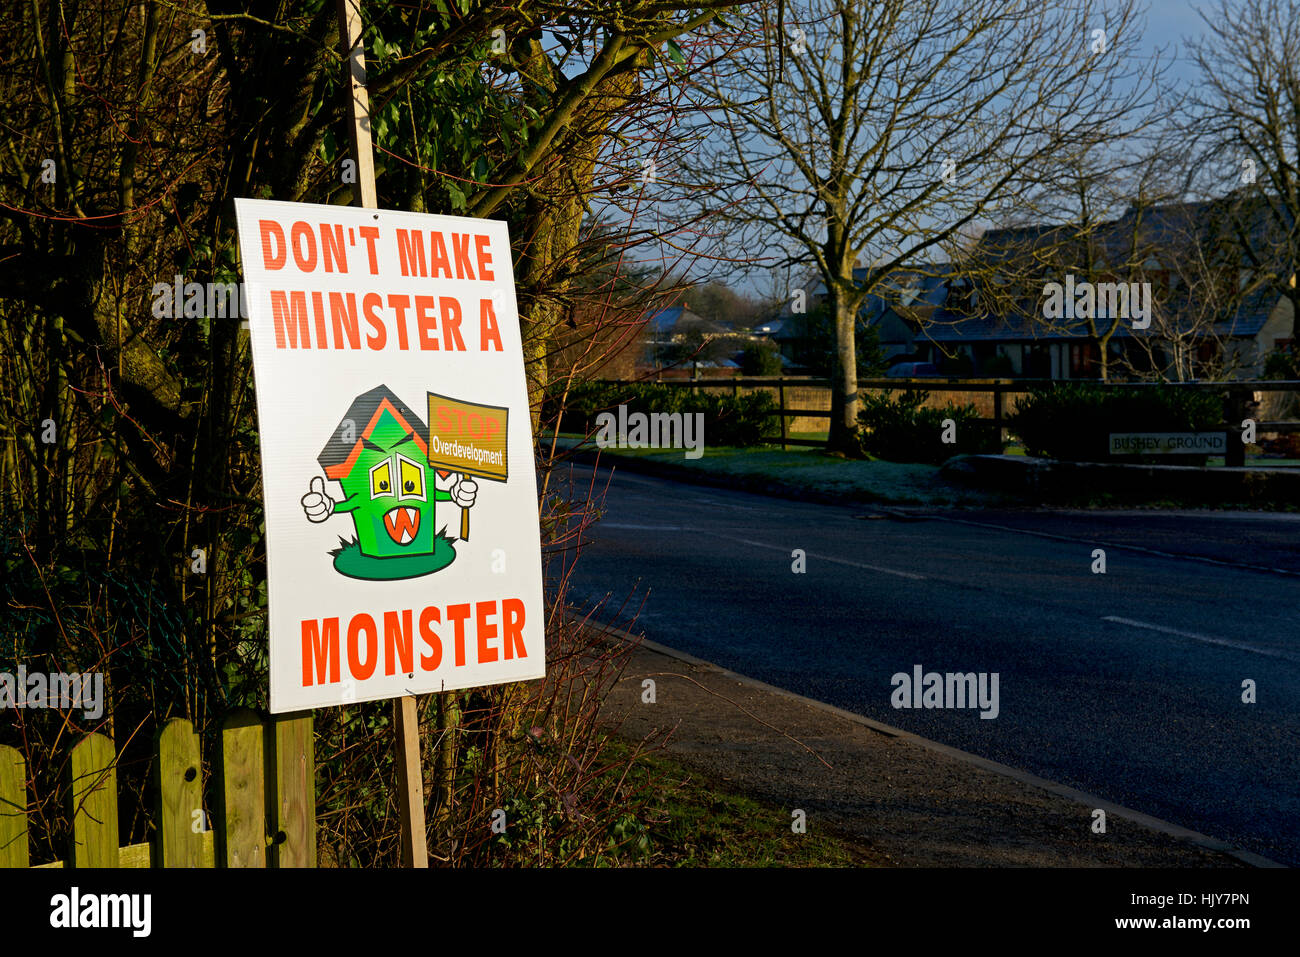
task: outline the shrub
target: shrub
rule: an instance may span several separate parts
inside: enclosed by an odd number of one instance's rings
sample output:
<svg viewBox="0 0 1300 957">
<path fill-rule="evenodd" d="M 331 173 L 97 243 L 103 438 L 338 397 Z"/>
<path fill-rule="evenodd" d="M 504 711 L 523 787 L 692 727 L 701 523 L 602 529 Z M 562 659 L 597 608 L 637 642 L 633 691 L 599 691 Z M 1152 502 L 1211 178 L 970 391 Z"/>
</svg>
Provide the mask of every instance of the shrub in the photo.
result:
<svg viewBox="0 0 1300 957">
<path fill-rule="evenodd" d="M 1285 350 L 1275 350 L 1268 354 L 1265 360 L 1262 377 L 1266 379 L 1281 380 L 1295 380 L 1300 379 L 1300 354 Z"/>
<path fill-rule="evenodd" d="M 774 343 L 769 342 L 750 342 L 745 345 L 741 355 L 740 362 L 742 374 L 754 376 L 764 376 L 779 375 L 782 371 L 782 365 L 779 353 Z"/>
<path fill-rule="evenodd" d="M 1070 461 L 1105 461 L 1109 459 L 1109 434 L 1115 432 L 1165 432 L 1213 430 L 1222 420 L 1221 398 L 1211 393 L 1162 385 L 1120 388 L 1108 387 L 1094 383 L 1067 383 L 1053 387 L 1033 389 L 1008 418 L 1008 427 L 1023 440 L 1027 453 Z"/>
<path fill-rule="evenodd" d="M 999 353 L 989 358 L 984 364 L 982 371 L 984 376 L 992 378 L 1010 378 L 1016 375 L 1012 360 L 1005 354 Z"/>
<path fill-rule="evenodd" d="M 949 404 L 941 409 L 921 407 L 930 394 L 924 391 L 907 390 L 895 399 L 888 394 L 864 396 L 859 414 L 858 444 L 863 452 L 890 461 L 940 464 L 953 455 L 999 451 L 990 425 L 981 421 L 974 405 L 956 406 Z M 956 444 L 947 444 L 942 441 L 944 419 L 952 419 L 956 426 Z"/>
<path fill-rule="evenodd" d="M 732 396 L 720 388 L 701 389 L 698 393 L 684 387 L 649 383 L 627 384 L 592 381 L 574 386 L 570 391 L 560 416 L 560 431 L 588 433 L 596 429 L 596 418 L 602 411 L 617 414 L 619 404 L 627 406 L 628 412 L 704 414 L 705 440 L 709 445 L 746 447 L 760 444 L 779 433 L 776 399 L 768 392 L 757 392 Z M 551 420 L 558 411 L 558 396 L 552 400 Z"/>
<path fill-rule="evenodd" d="M 822 303 L 812 308 L 804 318 L 803 326 L 806 331 L 807 345 L 801 361 L 813 375 L 831 376 L 838 362 L 837 338 L 833 314 L 828 304 Z M 890 364 L 880 343 L 878 329 L 859 319 L 855 332 L 855 355 L 857 375 L 860 379 L 875 378 L 883 374 Z"/>
<path fill-rule="evenodd" d="M 966 353 L 960 351 L 951 356 L 941 354 L 936 361 L 937 367 L 942 374 L 953 377 L 970 377 L 974 375 L 974 364 L 972 358 Z"/>
</svg>

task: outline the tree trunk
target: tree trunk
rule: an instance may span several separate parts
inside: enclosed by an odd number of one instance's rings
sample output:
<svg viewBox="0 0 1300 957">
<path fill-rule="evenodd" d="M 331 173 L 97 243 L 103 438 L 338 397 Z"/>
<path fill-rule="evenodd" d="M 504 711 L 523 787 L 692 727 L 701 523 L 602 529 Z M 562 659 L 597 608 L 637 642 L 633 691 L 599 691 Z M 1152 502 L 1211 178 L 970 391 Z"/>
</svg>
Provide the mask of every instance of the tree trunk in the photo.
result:
<svg viewBox="0 0 1300 957">
<path fill-rule="evenodd" d="M 582 223 L 594 177 L 596 159 L 605 140 L 610 119 L 629 100 L 640 82 L 635 71 L 604 79 L 576 114 L 572 125 L 584 135 L 579 146 L 557 154 L 534 186 L 535 200 L 529 205 L 524 249 L 517 275 L 526 373 L 534 434 L 538 429 L 542 398 L 549 383 L 548 361 L 555 346 L 557 332 L 567 314 L 568 278 L 564 276 L 564 266 L 578 244 Z"/>
<path fill-rule="evenodd" d="M 460 731 L 460 715 L 458 692 L 450 691 L 437 694 L 436 728 L 437 732 L 433 795 L 433 818 L 432 825 L 436 847 L 450 849 L 457 755 L 457 737 Z"/>
<path fill-rule="evenodd" d="M 855 311 L 852 304 L 846 301 L 842 292 L 832 286 L 830 293 L 830 300 L 834 318 L 836 350 L 831 372 L 831 388 L 832 400 L 828 447 L 833 450 L 849 453 L 856 451 L 855 437 L 859 404 L 856 368 Z"/>
</svg>

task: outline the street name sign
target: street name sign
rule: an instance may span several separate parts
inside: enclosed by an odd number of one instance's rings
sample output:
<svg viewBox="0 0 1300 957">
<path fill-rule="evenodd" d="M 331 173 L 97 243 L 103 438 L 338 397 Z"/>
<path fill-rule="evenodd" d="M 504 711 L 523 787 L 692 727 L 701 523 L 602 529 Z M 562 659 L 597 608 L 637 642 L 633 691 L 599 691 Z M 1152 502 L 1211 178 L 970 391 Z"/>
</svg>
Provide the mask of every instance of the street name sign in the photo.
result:
<svg viewBox="0 0 1300 957">
<path fill-rule="evenodd" d="M 1135 433 L 1111 433 L 1109 447 L 1111 455 L 1157 454 L 1172 455 L 1223 455 L 1227 447 L 1225 431 L 1213 432 Z"/>
</svg>

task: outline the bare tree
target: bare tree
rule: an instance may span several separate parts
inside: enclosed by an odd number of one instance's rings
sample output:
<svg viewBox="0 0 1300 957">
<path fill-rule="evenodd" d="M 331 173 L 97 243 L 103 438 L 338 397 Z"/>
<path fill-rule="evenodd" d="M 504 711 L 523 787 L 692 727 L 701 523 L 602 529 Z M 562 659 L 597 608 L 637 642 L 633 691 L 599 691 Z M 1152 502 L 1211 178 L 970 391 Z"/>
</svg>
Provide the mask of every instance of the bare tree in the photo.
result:
<svg viewBox="0 0 1300 957">
<path fill-rule="evenodd" d="M 1194 183 L 1205 194 L 1218 197 L 1231 190 L 1237 200 L 1233 222 L 1244 267 L 1252 274 L 1244 282 L 1269 284 L 1276 293 L 1289 301 L 1294 318 L 1300 299 L 1294 276 L 1300 256 L 1300 2 L 1295 0 L 1220 0 L 1210 14 L 1202 13 L 1210 34 L 1188 44 L 1202 77 L 1193 94 L 1191 112 L 1184 131 L 1199 160 Z"/>
<path fill-rule="evenodd" d="M 1130 329 L 1146 330 L 1157 297 L 1168 307 L 1168 257 L 1178 254 L 1193 232 L 1193 224 L 1184 221 L 1188 212 L 1166 184 L 1171 181 L 1170 143 L 1158 133 L 1149 137 L 1145 128 L 1153 116 L 1149 112 L 1130 130 L 1121 150 L 1106 142 L 1078 144 L 1050 158 L 1041 168 L 1039 189 L 1015 204 L 1016 222 L 986 233 L 958 256 L 960 274 L 970 279 L 972 294 L 952 312 L 1002 323 L 1009 333 L 1038 336 L 1045 334 L 1082 348 L 1083 363 L 1103 380 L 1110 378 L 1112 348 L 1129 339 Z M 1049 288 L 1070 301 L 1059 309 L 1048 308 Z M 1167 308 L 1157 310 L 1171 330 L 1175 315 Z"/>
<path fill-rule="evenodd" d="M 868 6 L 845 0 L 801 0 L 797 3 L 763 5 L 745 15 L 739 27 L 755 37 L 714 85 L 719 107 L 732 121 L 699 157 L 698 170 L 731 182 L 725 194 L 731 237 L 748 249 L 766 251 L 768 266 L 778 268 L 800 258 L 814 262 L 835 318 L 838 347 L 833 380 L 831 445 L 848 449 L 858 405 L 853 335 L 856 314 L 874 285 L 899 265 L 934 259 L 969 236 L 970 228 L 1004 199 L 1027 194 L 1049 159 L 1076 145 L 1123 134 L 1125 122 L 1145 105 L 1146 88 L 1134 79 L 1126 51 L 1137 38 L 1138 26 L 1130 0 L 1108 8 L 1088 0 L 889 0 Z M 854 278 L 858 262 L 873 264 L 864 282 Z"/>
<path fill-rule="evenodd" d="M 1150 212 L 1159 224 L 1159 243 L 1147 241 L 1150 251 L 1145 260 L 1144 278 L 1155 280 L 1149 329 L 1131 338 L 1131 348 L 1120 356 L 1117 365 L 1135 377 L 1177 381 L 1230 378 L 1257 358 L 1244 352 L 1233 337 L 1233 319 L 1244 309 L 1269 308 L 1278 298 L 1270 283 L 1243 277 L 1243 258 L 1236 240 L 1238 209 L 1234 196 L 1205 202 L 1183 203 Z"/>
</svg>

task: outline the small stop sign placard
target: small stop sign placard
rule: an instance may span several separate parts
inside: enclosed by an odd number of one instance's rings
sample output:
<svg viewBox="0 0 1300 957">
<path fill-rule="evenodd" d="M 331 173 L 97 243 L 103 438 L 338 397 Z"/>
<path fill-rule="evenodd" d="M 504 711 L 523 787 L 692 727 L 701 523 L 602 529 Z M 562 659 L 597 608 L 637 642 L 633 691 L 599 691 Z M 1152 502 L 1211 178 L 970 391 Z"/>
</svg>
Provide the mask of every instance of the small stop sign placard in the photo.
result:
<svg viewBox="0 0 1300 957">
<path fill-rule="evenodd" d="M 436 468 L 468 474 L 495 481 L 506 482 L 508 477 L 506 440 L 508 420 L 508 408 L 474 403 L 432 393 L 427 393 L 429 430 L 428 461 Z"/>
</svg>

